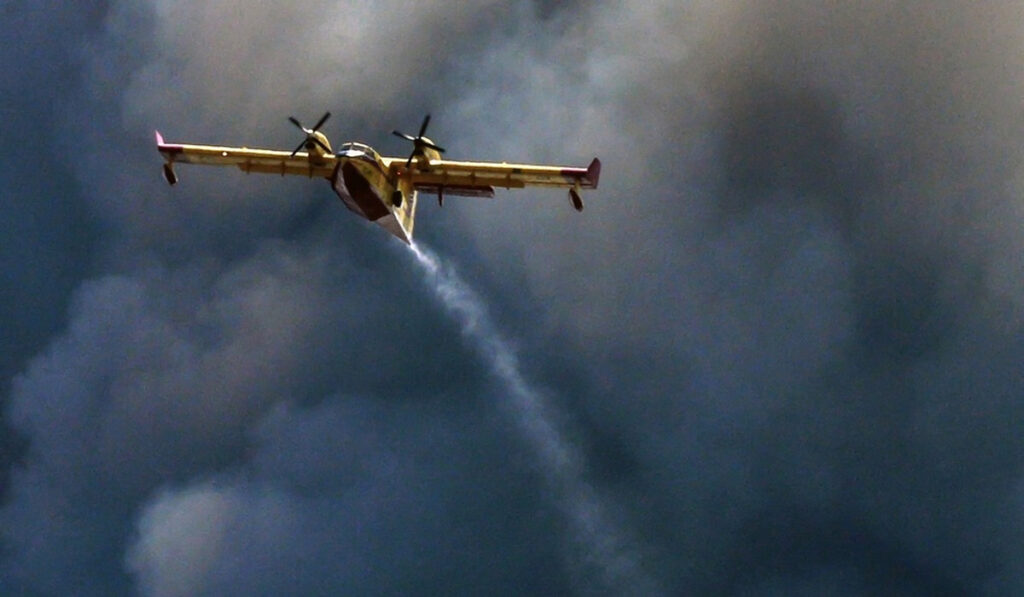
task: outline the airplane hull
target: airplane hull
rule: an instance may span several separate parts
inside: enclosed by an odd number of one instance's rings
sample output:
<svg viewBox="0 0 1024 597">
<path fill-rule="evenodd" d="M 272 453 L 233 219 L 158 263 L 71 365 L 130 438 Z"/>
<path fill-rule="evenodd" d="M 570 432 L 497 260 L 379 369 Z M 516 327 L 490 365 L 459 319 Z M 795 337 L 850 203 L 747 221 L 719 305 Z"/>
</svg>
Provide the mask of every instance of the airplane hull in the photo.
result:
<svg viewBox="0 0 1024 597">
<path fill-rule="evenodd" d="M 331 179 L 332 187 L 342 202 L 349 210 L 366 219 L 377 224 L 407 244 L 411 244 L 412 226 L 416 201 L 416 191 L 405 194 L 401 205 L 395 206 L 391 200 L 395 187 L 390 183 L 386 174 L 373 162 L 357 157 L 341 157 Z"/>
<path fill-rule="evenodd" d="M 366 177 L 350 159 L 342 159 L 335 174 L 332 186 L 344 204 L 353 212 L 371 221 L 375 221 L 389 214 L 390 212 L 382 197 L 378 193 L 382 190 L 370 184 Z"/>
</svg>

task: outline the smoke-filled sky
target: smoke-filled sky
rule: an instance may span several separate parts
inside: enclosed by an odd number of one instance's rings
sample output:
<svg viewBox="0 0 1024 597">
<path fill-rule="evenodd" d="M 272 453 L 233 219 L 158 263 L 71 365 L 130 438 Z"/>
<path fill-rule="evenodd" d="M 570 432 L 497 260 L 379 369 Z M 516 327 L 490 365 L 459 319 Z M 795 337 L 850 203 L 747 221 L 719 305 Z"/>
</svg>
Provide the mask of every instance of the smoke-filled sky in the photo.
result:
<svg viewBox="0 0 1024 597">
<path fill-rule="evenodd" d="M 1024 8 L 1019 2 L 831 2 L 791 0 L 548 2 L 140 2 L 72 3 L 0 0 L 2 259 L 0 593 L 33 595 L 640 594 L 703 595 L 1003 595 L 1024 593 Z M 291 148 L 301 139 L 286 117 L 313 122 L 327 109 L 334 114 L 323 129 L 335 143 L 359 139 L 392 156 L 409 150 L 390 130 L 414 131 L 425 112 L 433 115 L 429 135 L 456 158 L 586 165 L 595 154 L 605 163 L 600 187 L 577 215 L 561 191 L 497 191 L 495 200 L 421 198 L 416 239 L 463 282 L 486 325 L 460 318 L 404 245 L 346 211 L 325 182 L 181 165 L 177 188 L 164 184 L 152 135 L 158 127 L 169 141 Z"/>
</svg>

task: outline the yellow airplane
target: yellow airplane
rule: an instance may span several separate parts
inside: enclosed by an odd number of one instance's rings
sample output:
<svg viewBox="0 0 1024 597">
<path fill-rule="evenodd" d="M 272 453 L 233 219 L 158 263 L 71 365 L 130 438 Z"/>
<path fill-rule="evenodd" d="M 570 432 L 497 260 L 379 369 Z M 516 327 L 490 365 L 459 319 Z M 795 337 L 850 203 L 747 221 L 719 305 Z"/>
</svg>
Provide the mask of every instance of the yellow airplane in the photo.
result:
<svg viewBox="0 0 1024 597">
<path fill-rule="evenodd" d="M 285 174 L 326 178 L 342 201 L 351 211 L 379 225 L 406 243 L 411 243 L 418 191 L 436 193 L 440 205 L 446 195 L 478 197 L 494 197 L 494 187 L 517 188 L 532 186 L 567 188 L 572 206 L 579 212 L 583 209 L 581 189 L 597 189 L 601 163 L 596 157 L 587 168 L 445 160 L 440 157 L 445 150 L 424 135 L 431 118 L 427 114 L 416 137 L 393 130 L 393 134 L 414 143 L 409 158 L 383 157 L 366 144 L 351 142 L 342 144 L 336 153 L 320 129 L 330 116 L 328 111 L 312 128 L 305 128 L 294 116 L 288 119 L 305 133 L 305 138 L 292 152 L 251 148 L 166 143 L 160 133 L 156 132 L 157 148 L 164 158 L 163 174 L 168 183 L 174 185 L 177 181 L 174 163 L 187 163 L 237 167 L 246 172 Z"/>
</svg>

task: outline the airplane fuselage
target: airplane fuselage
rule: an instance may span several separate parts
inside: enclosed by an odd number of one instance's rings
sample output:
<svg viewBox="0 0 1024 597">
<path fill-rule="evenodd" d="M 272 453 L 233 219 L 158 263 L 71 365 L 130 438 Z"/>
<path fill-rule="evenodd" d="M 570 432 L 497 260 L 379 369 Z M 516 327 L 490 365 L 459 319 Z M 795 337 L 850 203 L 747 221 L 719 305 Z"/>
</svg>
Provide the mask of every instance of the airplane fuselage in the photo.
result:
<svg viewBox="0 0 1024 597">
<path fill-rule="evenodd" d="M 380 157 L 371 147 L 358 143 L 346 143 L 341 146 L 336 154 L 338 161 L 337 166 L 331 178 L 332 187 L 347 208 L 366 219 L 378 224 L 405 242 L 411 242 L 417 194 L 405 180 L 391 176 Z"/>
</svg>

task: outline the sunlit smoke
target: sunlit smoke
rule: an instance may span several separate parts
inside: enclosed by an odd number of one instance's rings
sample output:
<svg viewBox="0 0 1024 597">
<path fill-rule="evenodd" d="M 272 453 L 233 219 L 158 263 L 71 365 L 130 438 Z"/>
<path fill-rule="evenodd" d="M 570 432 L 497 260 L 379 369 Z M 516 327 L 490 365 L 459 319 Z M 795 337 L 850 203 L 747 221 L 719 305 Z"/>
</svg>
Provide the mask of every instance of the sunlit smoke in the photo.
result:
<svg viewBox="0 0 1024 597">
<path fill-rule="evenodd" d="M 500 379 L 508 393 L 508 406 L 529 444 L 537 453 L 541 468 L 569 520 L 577 550 L 582 556 L 580 568 L 596 568 L 603 583 L 617 594 L 635 594 L 652 595 L 662 592 L 657 583 L 642 570 L 640 555 L 624 531 L 609 520 L 600 495 L 583 477 L 583 454 L 566 439 L 555 423 L 555 413 L 542 394 L 523 377 L 515 353 L 494 325 L 481 298 L 457 273 L 452 266 L 443 266 L 438 255 L 413 243 L 411 248 L 424 272 L 428 284 L 451 314 L 460 324 L 464 334 L 489 365 L 494 375 Z"/>
</svg>

